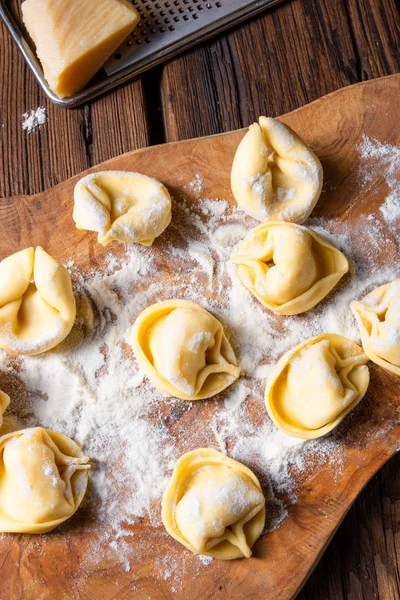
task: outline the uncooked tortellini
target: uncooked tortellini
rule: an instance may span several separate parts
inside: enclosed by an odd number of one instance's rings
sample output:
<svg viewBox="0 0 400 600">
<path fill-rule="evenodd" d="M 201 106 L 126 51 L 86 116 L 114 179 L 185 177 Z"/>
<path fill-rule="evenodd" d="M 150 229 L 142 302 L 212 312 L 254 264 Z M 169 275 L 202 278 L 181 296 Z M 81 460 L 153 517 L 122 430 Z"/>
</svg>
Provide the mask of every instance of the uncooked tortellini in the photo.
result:
<svg viewBox="0 0 400 600">
<path fill-rule="evenodd" d="M 25 354 L 36 354 L 44 352 L 59 344 L 69 333 L 74 323 L 76 313 L 76 309 L 70 276 L 67 270 L 39 246 L 35 249 L 31 247 L 11 255 L 0 262 L 0 347 L 12 353 Z"/>
<path fill-rule="evenodd" d="M 310 229 L 298 225 L 276 221 L 262 224 L 250 231 L 241 243 L 232 261 L 238 265 L 238 273 L 242 282 L 265 307 L 279 314 L 290 315 L 302 313 L 312 308 L 326 296 L 348 270 L 348 261 L 341 252 Z"/>
<path fill-rule="evenodd" d="M 359 346 L 347 338 L 336 334 L 324 334 L 308 339 L 283 355 L 274 368 L 268 381 L 265 393 L 265 399 L 268 413 L 277 426 L 285 433 L 292 436 L 305 439 L 319 438 L 329 432 L 339 424 L 347 414 L 351 410 L 360 402 L 366 392 L 369 382 L 369 371 L 366 365 L 368 358 Z"/>
<path fill-rule="evenodd" d="M 162 520 L 169 534 L 193 552 L 225 560 L 252 556 L 251 548 L 262 533 L 265 521 L 265 501 L 259 481 L 250 469 L 215 450 L 202 448 L 184 454 L 177 462 L 162 501 Z"/>
<path fill-rule="evenodd" d="M 319 198 L 322 186 L 323 176 L 321 163 L 304 141 L 287 126 L 277 120 L 261 116 L 258 123 L 252 124 L 237 148 L 233 163 L 231 175 L 231 185 L 233 194 L 240 208 L 253 217 L 261 221 L 280 220 L 302 223 L 307 219 Z"/>
<path fill-rule="evenodd" d="M 142 312 L 137 319 L 132 330 L 131 341 L 137 360 L 146 374 L 161 391 L 168 395 L 187 400 L 197 400 L 211 397 L 225 389 L 239 377 L 240 371 L 235 355 L 220 322 L 208 312 L 195 303 L 182 300 L 170 300 L 154 304 Z"/>
<path fill-rule="evenodd" d="M 129 243 L 137 242 L 147 246 L 152 244 L 155 238 L 163 232 L 170 222 L 171 218 L 171 198 L 166 188 L 157 180 L 139 173 L 120 171 L 102 171 L 85 176 L 76 185 L 74 193 L 74 203 L 73 218 L 78 229 L 83 229 L 97 232 L 99 244 L 105 245 L 114 240 Z"/>
<path fill-rule="evenodd" d="M 88 478 L 89 460 L 78 445 L 65 435 L 37 427 L 7 434 L 0 438 L 0 532 L 46 533 L 73 515 L 81 503 L 86 490 Z"/>
<path fill-rule="evenodd" d="M 0 392 L 0 429 L 3 423 L 3 414 L 7 408 L 10 402 L 10 400 L 9 396 L 5 393 L 1 391 Z"/>
<path fill-rule="evenodd" d="M 361 302 L 355 301 L 351 303 L 351 308 L 356 318 L 360 331 L 363 348 L 368 357 L 377 364 L 395 375 L 400 376 L 400 278 L 381 286 L 369 293 Z"/>
</svg>

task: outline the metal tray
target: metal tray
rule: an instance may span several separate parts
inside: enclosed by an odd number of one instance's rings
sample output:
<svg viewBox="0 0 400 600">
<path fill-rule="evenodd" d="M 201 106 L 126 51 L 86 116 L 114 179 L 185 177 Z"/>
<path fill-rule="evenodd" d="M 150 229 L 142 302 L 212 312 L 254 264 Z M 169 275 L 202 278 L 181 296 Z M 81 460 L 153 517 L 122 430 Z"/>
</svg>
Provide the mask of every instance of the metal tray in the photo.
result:
<svg viewBox="0 0 400 600">
<path fill-rule="evenodd" d="M 0 0 L 0 15 L 45 93 L 55 104 L 66 107 L 73 107 L 86 102 L 188 48 L 203 41 L 216 33 L 221 31 L 282 1 L 283 0 L 132 0 L 140 15 L 141 19 L 136 29 L 105 64 L 102 70 L 83 91 L 69 98 L 60 99 L 51 91 L 43 75 L 42 68 L 32 48 L 34 47 L 21 21 L 18 10 L 16 16 L 9 6 L 11 0 Z"/>
</svg>

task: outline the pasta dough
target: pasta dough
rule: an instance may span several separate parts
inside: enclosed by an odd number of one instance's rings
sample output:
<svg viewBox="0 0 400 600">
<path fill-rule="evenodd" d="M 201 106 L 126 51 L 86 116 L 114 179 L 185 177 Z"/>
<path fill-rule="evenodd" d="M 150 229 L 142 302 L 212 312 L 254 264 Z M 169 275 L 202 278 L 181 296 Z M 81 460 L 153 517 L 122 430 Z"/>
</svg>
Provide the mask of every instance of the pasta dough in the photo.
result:
<svg viewBox="0 0 400 600">
<path fill-rule="evenodd" d="M 238 265 L 238 273 L 242 282 L 265 307 L 279 314 L 292 315 L 304 312 L 312 308 L 326 296 L 348 270 L 349 266 L 346 258 L 342 253 L 311 230 L 299 225 L 277 221 L 262 224 L 249 232 L 240 245 L 236 254 L 232 257 L 232 261 Z"/>
<path fill-rule="evenodd" d="M 369 293 L 361 302 L 355 301 L 351 303 L 351 308 L 359 326 L 362 343 L 365 352 L 371 360 L 389 372 L 400 377 L 400 278 L 381 286 Z"/>
<path fill-rule="evenodd" d="M 35 249 L 31 247 L 11 255 L 0 262 L 0 347 L 11 353 L 26 354 L 36 354 L 44 352 L 59 344 L 70 332 L 75 320 L 76 308 L 70 276 L 67 270 L 39 246 Z"/>
<path fill-rule="evenodd" d="M 176 463 L 171 479 L 165 491 L 162 502 L 162 521 L 169 534 L 194 553 L 202 554 L 225 560 L 252 556 L 251 548 L 262 533 L 265 522 L 265 501 L 259 481 L 250 469 L 215 450 L 207 448 L 201 448 L 184 454 Z"/>
<path fill-rule="evenodd" d="M 187 400 L 195 400 L 208 398 L 222 391 L 239 377 L 240 371 L 235 355 L 220 322 L 208 312 L 197 304 L 183 300 L 169 300 L 152 305 L 142 312 L 137 319 L 132 330 L 131 341 L 138 362 L 146 374 L 161 391 L 168 395 Z"/>
<path fill-rule="evenodd" d="M 121 171 L 102 171 L 85 176 L 77 183 L 74 193 L 74 203 L 73 218 L 78 229 L 82 229 L 98 232 L 98 243 L 105 245 L 114 240 L 127 243 L 140 243 L 147 246 L 151 245 L 156 237 L 160 235 L 170 223 L 171 217 L 171 198 L 166 188 L 157 180 L 138 173 Z"/>
<path fill-rule="evenodd" d="M 303 140 L 286 125 L 275 119 L 260 116 L 259 122 L 251 125 L 239 145 L 234 158 L 231 174 L 231 186 L 234 197 L 239 207 L 254 218 L 261 221 L 280 220 L 302 223 L 307 219 L 319 198 L 322 189 L 323 173 L 320 161 Z"/>
<path fill-rule="evenodd" d="M 369 383 L 369 371 L 366 365 L 368 358 L 359 346 L 347 338 L 334 334 L 324 334 L 308 339 L 283 355 L 274 368 L 266 387 L 265 396 L 267 411 L 274 422 L 285 434 L 304 439 L 318 438 L 328 433 L 340 423 L 350 410 L 358 404 L 365 394 Z"/>
<path fill-rule="evenodd" d="M 5 393 L 1 391 L 0 392 L 0 429 L 3 423 L 3 414 L 7 408 L 10 402 L 10 400 L 9 396 Z"/>
<path fill-rule="evenodd" d="M 89 460 L 83 453 L 80 447 L 67 436 L 37 427 L 7 434 L 0 438 L 0 532 L 44 533 L 51 530 L 73 515 L 80 505 L 86 490 L 88 478 Z"/>
</svg>

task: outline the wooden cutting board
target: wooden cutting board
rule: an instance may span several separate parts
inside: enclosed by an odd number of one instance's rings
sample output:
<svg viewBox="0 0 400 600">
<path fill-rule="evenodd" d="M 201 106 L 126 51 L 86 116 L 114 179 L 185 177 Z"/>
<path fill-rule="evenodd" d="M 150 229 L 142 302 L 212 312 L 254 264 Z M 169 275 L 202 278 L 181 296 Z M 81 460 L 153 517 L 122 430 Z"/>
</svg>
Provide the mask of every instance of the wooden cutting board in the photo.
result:
<svg viewBox="0 0 400 600">
<path fill-rule="evenodd" d="M 163 533 L 142 525 L 134 526 L 135 535 L 127 540 L 132 546 L 132 569 L 126 573 L 117 562 L 101 561 L 88 571 L 80 568 L 83 555 L 91 552 L 92 534 L 84 528 L 85 510 L 79 512 L 70 528 L 44 536 L 5 535 L 0 538 L 1 600 L 75 599 L 178 598 L 267 598 L 273 600 L 287 600 L 294 598 L 309 575 L 356 497 L 369 480 L 400 446 L 400 421 L 399 380 L 371 364 L 371 385 L 360 410 L 343 435 L 343 466 L 341 474 L 334 478 L 330 465 L 311 471 L 297 484 L 298 501 L 289 507 L 289 515 L 279 529 L 264 536 L 258 543 L 252 559 L 227 562 L 216 561 L 199 572 L 189 574 L 174 594 L 169 580 L 161 581 L 155 577 L 154 561 L 174 553 L 177 557 L 183 550 Z M 356 223 L 360 216 L 376 211 L 389 192 L 382 173 L 373 177 L 366 187 L 358 176 L 359 156 L 355 148 L 363 135 L 399 146 L 400 134 L 396 121 L 400 108 L 400 74 L 339 90 L 280 118 L 298 132 L 317 153 L 324 166 L 325 190 L 312 216 L 322 216 L 339 222 Z M 0 205 L 0 258 L 25 247 L 43 244 L 48 252 L 62 260 L 73 258 L 82 272 L 101 265 L 106 251 L 96 243 L 94 235 L 77 231 L 72 220 L 73 188 L 80 175 L 35 196 L 2 199 Z M 244 130 L 225 134 L 142 149 L 110 160 L 90 170 L 109 169 L 135 170 L 160 179 L 177 199 L 185 186 L 185 194 L 193 202 L 200 201 L 187 185 L 199 171 L 204 177 L 204 196 L 232 200 L 229 182 L 230 168 L 235 150 Z M 400 259 L 393 228 L 385 233 L 394 242 L 388 244 L 386 261 Z M 143 550 L 150 535 L 156 540 L 157 553 L 147 555 Z M 141 547 L 140 559 L 135 559 L 137 545 Z M 121 252 L 121 247 L 114 244 L 115 252 Z"/>
</svg>

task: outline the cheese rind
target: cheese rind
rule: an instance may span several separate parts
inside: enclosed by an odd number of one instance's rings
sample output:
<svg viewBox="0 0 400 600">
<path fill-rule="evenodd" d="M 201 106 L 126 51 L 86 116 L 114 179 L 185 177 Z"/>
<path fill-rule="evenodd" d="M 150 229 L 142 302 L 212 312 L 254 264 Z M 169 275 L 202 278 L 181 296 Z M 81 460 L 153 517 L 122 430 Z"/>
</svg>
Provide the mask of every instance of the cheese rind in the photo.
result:
<svg viewBox="0 0 400 600">
<path fill-rule="evenodd" d="M 101 67 L 107 59 L 119 46 L 134 28 L 139 20 L 138 12 L 128 0 L 56 0 L 25 0 L 22 5 L 23 22 L 36 46 L 36 53 L 42 65 L 45 77 L 51 89 L 61 98 L 70 96 L 81 90 Z"/>
</svg>

